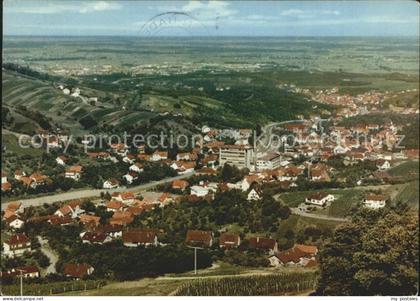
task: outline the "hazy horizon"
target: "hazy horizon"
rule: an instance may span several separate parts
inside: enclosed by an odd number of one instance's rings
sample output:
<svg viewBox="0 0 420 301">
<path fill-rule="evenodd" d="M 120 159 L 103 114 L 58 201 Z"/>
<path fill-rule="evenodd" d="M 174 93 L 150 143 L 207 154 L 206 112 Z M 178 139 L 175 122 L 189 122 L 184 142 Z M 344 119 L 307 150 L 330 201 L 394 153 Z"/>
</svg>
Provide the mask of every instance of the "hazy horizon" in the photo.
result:
<svg viewBox="0 0 420 301">
<path fill-rule="evenodd" d="M 241 36 L 271 36 L 275 37 L 304 36 L 322 37 L 327 36 L 419 36 L 419 11 L 418 3 L 414 1 L 284 1 L 118 1 L 67 1 L 49 0 L 45 1 L 35 0 L 4 0 L 3 5 L 3 21 L 4 35 L 75 36 L 142 36 L 146 35 L 163 36 Z"/>
</svg>

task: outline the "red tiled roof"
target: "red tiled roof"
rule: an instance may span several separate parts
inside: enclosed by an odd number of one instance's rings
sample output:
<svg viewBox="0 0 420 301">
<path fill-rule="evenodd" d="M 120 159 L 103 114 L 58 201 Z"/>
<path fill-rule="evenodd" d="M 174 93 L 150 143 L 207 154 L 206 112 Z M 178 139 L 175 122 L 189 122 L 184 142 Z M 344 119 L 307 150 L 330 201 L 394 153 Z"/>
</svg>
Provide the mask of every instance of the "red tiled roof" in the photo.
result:
<svg viewBox="0 0 420 301">
<path fill-rule="evenodd" d="M 88 264 L 84 263 L 80 264 L 75 264 L 67 263 L 69 264 L 64 264 L 64 274 L 67 276 L 69 276 L 77 278 L 82 278 L 88 275 L 88 270 L 92 268 L 92 266 Z"/>
<path fill-rule="evenodd" d="M 12 186 L 11 183 L 7 182 L 6 183 L 2 183 L 1 186 L 1 190 L 4 191 L 10 190 Z"/>
<path fill-rule="evenodd" d="M 267 238 L 253 237 L 249 240 L 249 242 L 250 246 L 254 248 L 261 249 L 265 250 L 274 249 L 276 244 L 276 240 Z"/>
<path fill-rule="evenodd" d="M 110 202 L 106 203 L 106 207 L 109 209 L 119 210 L 120 209 L 124 206 L 124 202 L 123 204 L 121 201 L 108 201 Z"/>
<path fill-rule="evenodd" d="M 213 169 L 208 167 L 204 167 L 198 170 L 196 170 L 196 174 L 198 175 L 202 174 L 203 175 L 215 175 L 218 173 Z"/>
<path fill-rule="evenodd" d="M 81 173 L 82 169 L 82 166 L 78 165 L 73 166 L 69 167 L 66 171 L 68 172 L 77 173 Z"/>
<path fill-rule="evenodd" d="M 240 240 L 240 239 L 239 235 L 227 233 L 224 233 L 220 235 L 219 240 L 219 244 L 222 246 L 227 246 L 225 247 L 232 246 L 239 246 Z"/>
<path fill-rule="evenodd" d="M 27 266 L 23 267 L 18 267 L 8 270 L 4 272 L 0 272 L 0 277 L 2 278 L 15 277 L 20 276 L 21 270 L 23 275 L 28 274 L 38 273 L 39 275 L 39 269 L 35 266 Z"/>
<path fill-rule="evenodd" d="M 184 189 L 188 187 L 189 185 L 189 183 L 187 181 L 183 180 L 174 180 L 172 183 L 172 188 L 175 189 Z"/>
<path fill-rule="evenodd" d="M 89 232 L 85 232 L 81 239 L 84 240 L 86 240 L 92 243 L 103 243 L 107 237 L 107 234 L 102 232 L 91 232 L 87 231 Z"/>
<path fill-rule="evenodd" d="M 86 214 L 81 214 L 79 218 L 80 218 L 80 222 L 82 222 L 84 224 L 92 223 L 96 225 L 98 225 L 100 222 L 100 217 L 98 216 Z"/>
<path fill-rule="evenodd" d="M 124 243 L 144 244 L 149 243 L 154 243 L 156 235 L 157 235 L 155 230 L 132 229 L 131 229 L 129 229 L 131 230 L 123 231 L 122 235 L 122 239 Z"/>
<path fill-rule="evenodd" d="M 209 247 L 212 239 L 212 233 L 209 231 L 189 230 L 187 231 L 186 242 L 188 243 L 197 244 L 201 244 Z"/>
<path fill-rule="evenodd" d="M 318 192 L 310 194 L 307 198 L 310 200 L 314 199 L 315 200 L 320 200 L 328 196 L 330 194 L 323 192 Z"/>
<path fill-rule="evenodd" d="M 8 204 L 7 209 L 12 211 L 16 211 L 17 210 L 21 207 L 22 203 L 17 201 L 16 202 L 12 202 Z"/>
<path fill-rule="evenodd" d="M 24 234 L 17 234 L 9 237 L 10 238 L 6 240 L 6 243 L 10 245 L 25 244 L 30 243 L 30 239 Z"/>
<path fill-rule="evenodd" d="M 384 195 L 378 194 L 370 194 L 365 197 L 365 200 L 382 201 L 386 201 L 387 199 L 388 198 Z"/>
<path fill-rule="evenodd" d="M 71 217 L 67 216 L 63 216 L 63 217 L 53 215 L 49 218 L 49 222 L 54 225 L 63 225 L 70 224 L 72 221 Z"/>
<path fill-rule="evenodd" d="M 286 263 L 291 262 L 298 263 L 302 257 L 310 258 L 316 255 L 319 249 L 315 246 L 296 244 L 291 248 L 287 250 L 279 252 L 275 255 L 282 263 Z"/>
</svg>

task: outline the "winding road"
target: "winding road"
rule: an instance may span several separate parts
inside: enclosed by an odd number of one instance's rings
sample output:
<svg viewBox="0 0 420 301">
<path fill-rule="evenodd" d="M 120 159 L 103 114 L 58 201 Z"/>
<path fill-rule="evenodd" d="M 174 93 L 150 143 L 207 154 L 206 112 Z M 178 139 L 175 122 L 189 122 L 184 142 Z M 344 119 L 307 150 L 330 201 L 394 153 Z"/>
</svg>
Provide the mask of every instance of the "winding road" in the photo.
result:
<svg viewBox="0 0 420 301">
<path fill-rule="evenodd" d="M 333 221 L 340 222 L 346 222 L 350 220 L 347 218 L 332 217 L 327 215 L 316 214 L 304 212 L 297 208 L 291 208 L 290 207 L 292 214 L 310 218 Z"/>
<path fill-rule="evenodd" d="M 177 180 L 187 178 L 195 174 L 195 172 L 184 174 L 173 177 L 147 183 L 136 186 L 130 187 L 121 187 L 113 189 L 92 189 L 78 190 L 55 194 L 54 195 L 44 196 L 26 199 L 21 199 L 18 201 L 22 202 L 23 207 L 36 206 L 40 206 L 46 203 L 50 204 L 61 201 L 67 201 L 75 199 L 80 199 L 92 197 L 99 197 L 101 192 L 110 192 L 108 193 L 128 191 L 137 192 L 147 190 L 162 184 L 168 183 Z M 1 203 L 1 209 L 5 210 L 10 202 Z"/>
</svg>

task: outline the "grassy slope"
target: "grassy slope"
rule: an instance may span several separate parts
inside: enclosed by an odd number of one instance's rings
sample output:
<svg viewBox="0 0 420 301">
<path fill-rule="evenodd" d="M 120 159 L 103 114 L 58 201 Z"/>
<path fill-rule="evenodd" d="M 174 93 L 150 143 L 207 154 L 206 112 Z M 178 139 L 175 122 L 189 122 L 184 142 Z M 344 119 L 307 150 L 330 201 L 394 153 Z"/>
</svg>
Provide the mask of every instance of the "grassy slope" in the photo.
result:
<svg viewBox="0 0 420 301">
<path fill-rule="evenodd" d="M 357 204 L 362 198 L 362 191 L 359 189 L 342 189 L 338 190 L 333 189 L 329 190 L 324 191 L 330 193 L 335 196 L 335 201 L 331 204 L 332 205 L 324 210 L 319 209 L 313 213 L 320 214 L 325 214 L 331 216 L 338 217 L 342 217 L 349 213 L 350 208 Z M 317 191 L 300 191 L 298 192 L 294 192 L 282 193 L 279 198 L 286 204 L 292 207 L 296 207 L 305 200 L 305 197 L 312 193 Z"/>
</svg>

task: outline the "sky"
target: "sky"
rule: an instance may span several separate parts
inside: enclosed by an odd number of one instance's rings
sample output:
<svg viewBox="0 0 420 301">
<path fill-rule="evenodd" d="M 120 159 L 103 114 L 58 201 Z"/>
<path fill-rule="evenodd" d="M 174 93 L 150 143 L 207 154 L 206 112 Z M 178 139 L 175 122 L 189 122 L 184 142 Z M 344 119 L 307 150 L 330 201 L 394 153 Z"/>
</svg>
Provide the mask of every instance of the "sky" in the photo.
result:
<svg viewBox="0 0 420 301">
<path fill-rule="evenodd" d="M 57 0 L 3 0 L 3 34 L 8 35 L 77 35 L 150 36 L 318 36 L 419 36 L 419 17 L 420 5 L 415 1 L 406 0 L 396 1 L 134 1 L 79 1 Z"/>
</svg>

